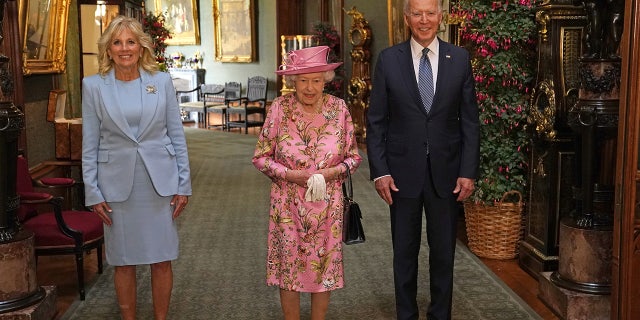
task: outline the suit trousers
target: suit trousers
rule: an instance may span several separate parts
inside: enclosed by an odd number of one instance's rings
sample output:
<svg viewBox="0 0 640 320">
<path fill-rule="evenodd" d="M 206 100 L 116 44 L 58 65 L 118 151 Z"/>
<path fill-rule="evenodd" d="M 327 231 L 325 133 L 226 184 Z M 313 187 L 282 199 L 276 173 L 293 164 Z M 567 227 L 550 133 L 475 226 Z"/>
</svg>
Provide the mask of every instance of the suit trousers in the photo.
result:
<svg viewBox="0 0 640 320">
<path fill-rule="evenodd" d="M 393 249 L 393 262 L 397 320 L 419 319 L 417 299 L 418 257 L 421 243 L 422 223 L 422 214 L 424 209 L 426 220 L 426 232 L 429 251 L 430 302 L 427 312 L 427 319 L 433 319 L 444 320 L 451 319 L 451 311 L 453 284 L 453 270 L 456 240 L 457 221 L 459 208 L 456 198 L 458 194 L 452 194 L 446 198 L 437 197 L 429 169 L 427 170 L 423 190 L 419 198 L 403 198 L 393 195 L 393 202 L 390 209 Z"/>
</svg>

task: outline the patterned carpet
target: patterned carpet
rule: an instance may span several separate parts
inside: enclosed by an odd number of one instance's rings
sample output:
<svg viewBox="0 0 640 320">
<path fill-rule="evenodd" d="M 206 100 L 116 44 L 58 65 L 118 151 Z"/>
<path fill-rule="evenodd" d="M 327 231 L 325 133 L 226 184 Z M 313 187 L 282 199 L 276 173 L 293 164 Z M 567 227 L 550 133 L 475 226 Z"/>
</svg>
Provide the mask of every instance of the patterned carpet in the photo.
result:
<svg viewBox="0 0 640 320">
<path fill-rule="evenodd" d="M 265 259 L 268 216 L 268 194 L 270 181 L 253 167 L 250 161 L 256 141 L 255 136 L 187 128 L 194 193 L 187 210 L 179 220 L 179 227 L 181 256 L 174 264 L 174 283 L 170 319 L 281 319 L 278 290 L 265 285 Z M 360 205 L 364 215 L 363 221 L 367 238 L 367 243 L 345 247 L 345 288 L 333 292 L 327 319 L 394 319 L 394 295 L 393 291 L 388 208 L 378 197 L 368 179 L 368 166 L 366 160 L 354 176 L 355 199 Z M 454 282 L 453 319 L 481 319 L 494 320 L 541 319 L 523 301 L 496 277 L 463 245 L 459 244 L 457 249 Z M 113 268 L 107 267 L 104 274 L 99 277 L 88 291 L 86 301 L 73 303 L 62 319 L 118 319 L 119 313 L 113 286 Z M 152 319 L 152 310 L 148 267 L 138 267 L 138 319 Z M 424 267 L 420 274 L 419 301 L 423 318 L 428 302 L 428 275 Z M 308 319 L 310 304 L 308 295 L 302 294 L 303 319 Z M 424 244 L 421 256 L 426 266 L 427 248 Z"/>
</svg>

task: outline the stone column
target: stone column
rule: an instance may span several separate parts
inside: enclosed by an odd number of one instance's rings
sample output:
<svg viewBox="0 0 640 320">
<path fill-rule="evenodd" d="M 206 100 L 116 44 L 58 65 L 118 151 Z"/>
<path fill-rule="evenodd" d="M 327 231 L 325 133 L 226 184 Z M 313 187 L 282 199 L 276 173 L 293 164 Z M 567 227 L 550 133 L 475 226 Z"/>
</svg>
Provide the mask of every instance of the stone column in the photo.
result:
<svg viewBox="0 0 640 320">
<path fill-rule="evenodd" d="M 571 108 L 567 121 L 576 134 L 575 150 L 577 162 L 573 191 L 574 209 L 560 222 L 559 239 L 559 266 L 557 271 L 542 274 L 539 285 L 542 299 L 557 313 L 564 319 L 609 319 L 611 286 L 613 237 L 614 183 L 613 166 L 615 162 L 618 115 L 618 92 L 620 77 L 620 59 L 582 57 L 580 61 L 581 85 L 578 102 Z"/>
<path fill-rule="evenodd" d="M 574 206 L 561 222 L 559 233 L 559 269 L 552 273 L 543 273 L 540 283 L 541 298 L 562 317 L 568 319 L 609 319 L 611 312 L 610 304 L 612 265 L 614 194 L 614 172 L 619 114 L 619 91 L 621 75 L 621 61 L 618 51 L 622 20 L 621 14 L 624 1 L 620 0 L 605 1 L 582 1 L 589 20 L 584 37 L 586 51 L 579 60 L 580 85 L 577 103 L 569 110 L 567 121 L 575 135 L 576 166 L 573 187 Z"/>
<path fill-rule="evenodd" d="M 0 52 L 0 275 L 0 319 L 50 319 L 55 311 L 55 288 L 45 288 L 37 286 L 34 246 L 34 236 L 32 232 L 21 229 L 16 217 L 16 213 L 19 206 L 20 200 L 16 190 L 16 168 L 18 139 L 20 132 L 24 125 L 24 117 L 22 113 L 12 102 L 14 80 L 8 69 L 9 58 Z M 6 1 L 0 0 L 0 46 L 3 40 L 2 36 L 4 32 L 2 26 Z M 17 12 L 8 12 L 7 15 L 13 15 L 17 16 Z"/>
</svg>

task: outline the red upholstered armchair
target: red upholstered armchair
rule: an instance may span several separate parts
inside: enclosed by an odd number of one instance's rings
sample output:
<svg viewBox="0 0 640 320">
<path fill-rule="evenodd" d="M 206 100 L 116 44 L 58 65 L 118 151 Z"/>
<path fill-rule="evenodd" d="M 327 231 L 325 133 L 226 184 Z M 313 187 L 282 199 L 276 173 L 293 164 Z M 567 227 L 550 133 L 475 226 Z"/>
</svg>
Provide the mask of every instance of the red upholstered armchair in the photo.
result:
<svg viewBox="0 0 640 320">
<path fill-rule="evenodd" d="M 90 211 L 62 210 L 63 197 L 55 197 L 48 193 L 36 192 L 33 186 L 60 187 L 72 187 L 75 183 L 74 179 L 64 178 L 51 178 L 35 181 L 31 178 L 25 157 L 18 156 L 17 165 L 17 182 L 16 187 L 21 204 L 17 214 L 18 220 L 21 225 L 35 234 L 35 251 L 36 257 L 46 255 L 75 255 L 80 299 L 85 300 L 84 277 L 84 253 L 96 248 L 97 255 L 98 273 L 102 273 L 103 269 L 102 256 L 102 246 L 104 241 L 103 224 L 101 219 Z M 51 211 L 39 209 L 49 207 Z"/>
</svg>

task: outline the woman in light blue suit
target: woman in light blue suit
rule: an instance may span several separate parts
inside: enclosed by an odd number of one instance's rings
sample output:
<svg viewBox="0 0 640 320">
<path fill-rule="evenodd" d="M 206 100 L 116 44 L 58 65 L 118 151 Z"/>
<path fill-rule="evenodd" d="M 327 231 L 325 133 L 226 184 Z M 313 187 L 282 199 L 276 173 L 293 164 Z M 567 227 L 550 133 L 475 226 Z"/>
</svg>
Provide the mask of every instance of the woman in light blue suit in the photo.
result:
<svg viewBox="0 0 640 320">
<path fill-rule="evenodd" d="M 98 42 L 99 73 L 82 80 L 83 147 L 82 165 L 86 202 L 104 222 L 107 262 L 115 267 L 115 288 L 123 319 L 136 319 L 136 265 L 151 264 L 152 291 L 155 319 L 165 319 L 168 311 L 173 280 L 171 261 L 178 258 L 178 238 L 175 220 L 186 206 L 192 191 L 186 142 L 173 86 L 169 74 L 159 71 L 154 57 L 152 40 L 143 30 L 142 25 L 134 19 L 119 16 L 113 20 Z"/>
</svg>

